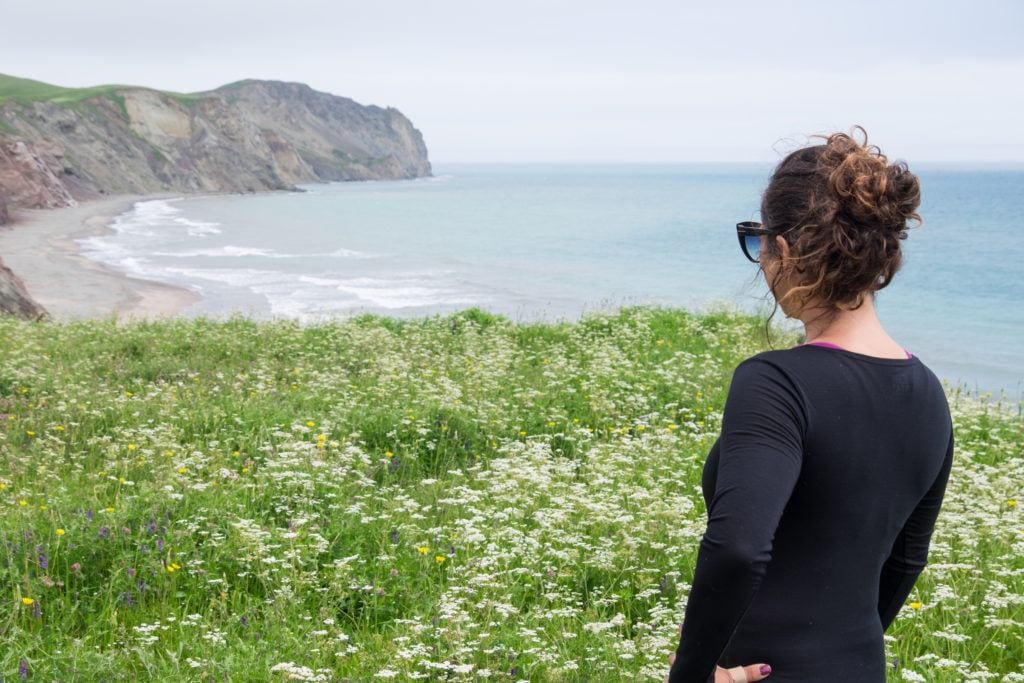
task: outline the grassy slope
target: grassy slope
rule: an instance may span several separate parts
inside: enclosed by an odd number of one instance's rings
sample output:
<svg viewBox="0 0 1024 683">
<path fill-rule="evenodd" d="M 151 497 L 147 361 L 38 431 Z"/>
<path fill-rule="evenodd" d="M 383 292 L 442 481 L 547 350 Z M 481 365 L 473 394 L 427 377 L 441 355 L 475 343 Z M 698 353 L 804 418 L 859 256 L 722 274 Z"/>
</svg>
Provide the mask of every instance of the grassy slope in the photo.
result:
<svg viewBox="0 0 1024 683">
<path fill-rule="evenodd" d="M 95 97 L 107 97 L 116 98 L 118 91 L 126 89 L 148 89 L 141 86 L 123 85 L 102 85 L 83 88 L 68 88 L 29 79 L 20 78 L 0 73 L 0 105 L 6 101 L 13 101 L 25 104 L 37 101 L 46 101 L 62 104 L 71 104 Z M 199 98 L 204 93 L 179 93 L 167 91 L 158 91 L 185 104 Z"/>
<path fill-rule="evenodd" d="M 706 513 L 699 489 L 702 461 L 717 435 L 731 371 L 739 361 L 765 347 L 761 323 L 753 318 L 634 308 L 569 324 L 515 324 L 476 310 L 415 322 L 366 316 L 330 325 L 302 327 L 290 322 L 176 320 L 119 327 L 99 320 L 59 325 L 0 319 L 0 677 L 14 679 L 23 660 L 31 680 L 309 680 L 442 679 L 441 668 L 466 681 L 485 668 L 499 681 L 661 681 L 674 645 Z M 1015 502 L 1024 473 L 1021 417 L 951 392 L 958 454 L 927 568 L 886 638 L 890 680 L 961 681 L 982 673 L 1020 671 L 1024 567 L 1022 518 Z M 774 347 L 784 348 L 796 340 L 775 335 Z"/>
</svg>

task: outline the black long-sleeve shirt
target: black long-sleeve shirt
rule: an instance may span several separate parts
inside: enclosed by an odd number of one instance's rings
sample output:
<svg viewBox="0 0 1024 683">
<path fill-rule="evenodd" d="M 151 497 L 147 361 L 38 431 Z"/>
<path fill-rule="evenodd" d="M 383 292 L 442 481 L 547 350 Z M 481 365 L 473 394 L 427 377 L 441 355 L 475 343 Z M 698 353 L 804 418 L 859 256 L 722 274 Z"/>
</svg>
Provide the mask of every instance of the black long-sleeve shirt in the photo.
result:
<svg viewBox="0 0 1024 683">
<path fill-rule="evenodd" d="M 766 662 L 772 666 L 771 680 L 777 683 L 819 683 L 836 679 L 851 683 L 885 683 L 884 631 L 896 616 L 926 563 L 930 539 L 945 491 L 953 456 L 953 429 L 945 392 L 933 372 L 916 357 L 890 360 L 844 350 L 810 345 L 760 353 L 742 362 L 734 372 L 724 411 L 721 433 L 704 464 L 702 487 L 708 513 L 707 529 L 701 541 L 670 683 L 702 683 L 713 681 L 715 668 Z"/>
</svg>

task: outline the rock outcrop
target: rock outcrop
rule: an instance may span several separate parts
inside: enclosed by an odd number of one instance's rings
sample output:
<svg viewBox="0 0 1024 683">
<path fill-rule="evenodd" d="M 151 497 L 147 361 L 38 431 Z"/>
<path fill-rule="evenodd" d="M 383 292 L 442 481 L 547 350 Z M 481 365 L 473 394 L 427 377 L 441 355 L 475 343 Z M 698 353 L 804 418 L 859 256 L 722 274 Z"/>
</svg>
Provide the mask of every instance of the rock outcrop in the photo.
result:
<svg viewBox="0 0 1024 683">
<path fill-rule="evenodd" d="M 0 313 L 15 315 L 22 318 L 37 320 L 49 317 L 49 313 L 30 297 L 22 280 L 0 261 Z"/>
<path fill-rule="evenodd" d="M 110 86 L 86 98 L 0 99 L 0 192 L 12 207 L 45 208 L 64 206 L 110 193 L 140 193 L 170 191 L 248 191 L 294 189 L 296 184 L 326 181 L 412 178 L 430 175 L 431 169 L 422 135 L 398 109 L 362 105 L 350 99 L 320 92 L 300 83 L 252 80 L 235 83 L 207 92 L 183 95 L 142 88 Z"/>
</svg>

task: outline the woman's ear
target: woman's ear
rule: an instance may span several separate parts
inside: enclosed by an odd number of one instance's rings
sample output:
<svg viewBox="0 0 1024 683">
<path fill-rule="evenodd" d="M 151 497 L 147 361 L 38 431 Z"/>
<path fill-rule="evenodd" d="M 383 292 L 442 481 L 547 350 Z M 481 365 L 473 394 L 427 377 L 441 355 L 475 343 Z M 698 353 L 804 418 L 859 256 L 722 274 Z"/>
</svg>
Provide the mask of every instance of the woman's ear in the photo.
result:
<svg viewBox="0 0 1024 683">
<path fill-rule="evenodd" d="M 782 235 L 776 235 L 775 238 L 778 245 L 782 261 L 787 262 L 791 256 L 791 252 L 788 243 Z"/>
</svg>

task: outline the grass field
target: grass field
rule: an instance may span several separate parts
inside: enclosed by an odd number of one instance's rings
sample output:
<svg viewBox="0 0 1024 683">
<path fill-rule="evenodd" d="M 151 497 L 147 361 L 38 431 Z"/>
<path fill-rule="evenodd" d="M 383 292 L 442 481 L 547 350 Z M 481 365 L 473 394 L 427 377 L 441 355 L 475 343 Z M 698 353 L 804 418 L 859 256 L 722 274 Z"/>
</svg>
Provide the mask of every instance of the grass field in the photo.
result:
<svg viewBox="0 0 1024 683">
<path fill-rule="evenodd" d="M 20 78 L 0 73 L 0 106 L 6 101 L 13 101 L 24 104 L 36 101 L 47 101 L 59 104 L 73 104 L 96 97 L 105 97 L 118 101 L 118 91 L 126 89 L 134 89 L 140 86 L 120 85 L 104 85 L 81 88 L 69 88 L 29 79 Z M 186 106 L 200 97 L 202 93 L 179 93 L 167 91 L 159 91 Z"/>
<path fill-rule="evenodd" d="M 519 324 L 475 310 L 406 322 L 368 315 L 328 325 L 197 319 L 115 325 L 113 320 L 38 324 L 0 317 L 0 679 L 61 681 L 140 680 L 194 681 L 343 680 L 662 681 L 673 649 L 706 516 L 699 486 L 702 463 L 716 436 L 732 368 L 766 346 L 760 320 L 728 312 L 698 315 L 675 309 L 633 307 L 568 324 Z M 1024 424 L 1019 409 L 950 387 L 957 441 L 956 459 L 927 568 L 886 638 L 891 681 L 1024 681 L 1024 527 L 1017 502 L 1024 479 Z M 777 333 L 776 348 L 797 342 Z"/>
</svg>

